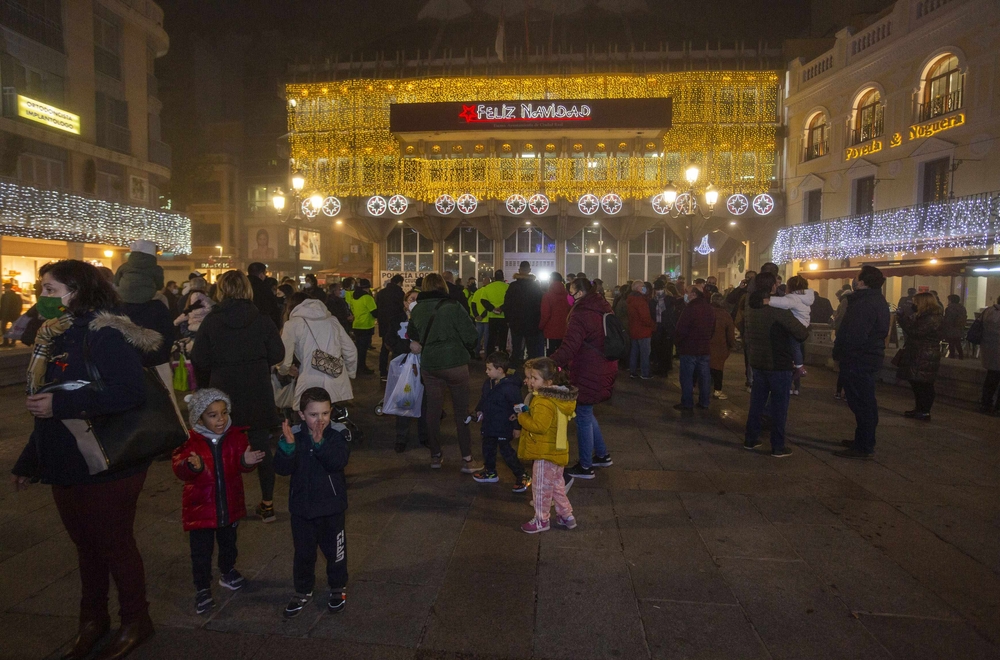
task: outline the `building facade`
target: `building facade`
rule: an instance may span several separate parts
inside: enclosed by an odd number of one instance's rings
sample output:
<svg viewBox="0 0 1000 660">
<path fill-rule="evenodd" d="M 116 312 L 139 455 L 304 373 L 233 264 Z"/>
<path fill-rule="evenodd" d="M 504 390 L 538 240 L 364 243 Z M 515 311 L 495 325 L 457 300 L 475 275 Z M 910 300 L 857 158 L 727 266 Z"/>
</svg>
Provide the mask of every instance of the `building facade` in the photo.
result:
<svg viewBox="0 0 1000 660">
<path fill-rule="evenodd" d="M 660 51 L 606 55 L 540 55 L 499 62 L 490 56 L 414 61 L 328 62 L 321 66 L 293 67 L 287 90 L 291 169 L 306 179 L 295 211 L 305 219 L 361 241 L 371 249 L 371 271 L 377 280 L 397 271 L 418 276 L 423 271 L 450 270 L 466 279 L 502 268 L 509 275 L 523 259 L 537 272 L 582 272 L 608 282 L 654 278 L 663 273 L 713 274 L 738 250 L 746 267 L 782 221 L 783 202 L 773 189 L 779 173 L 780 51 L 736 48 L 716 51 Z M 662 193 L 672 184 L 679 197 L 668 205 Z M 688 184 L 685 174 L 695 165 L 699 175 Z M 707 205 L 712 190 L 719 195 L 713 208 Z"/>
<path fill-rule="evenodd" d="M 888 275 L 887 297 L 894 303 L 910 288 L 960 295 L 970 314 L 1000 296 L 1000 144 L 1000 75 L 996 54 L 1000 48 L 1000 6 L 988 0 L 899 0 L 863 28 L 841 30 L 832 49 L 809 61 L 797 60 L 789 66 L 784 110 L 787 126 L 785 187 L 788 226 L 778 233 L 773 250 L 776 262 L 817 281 L 820 292 L 831 293 L 862 263 L 875 263 Z"/>
<path fill-rule="evenodd" d="M 0 4 L 0 84 L 3 93 L 0 132 L 0 260 L 3 278 L 30 293 L 38 268 L 51 260 L 74 258 L 113 268 L 123 261 L 128 243 L 137 238 L 153 239 L 165 253 L 165 267 L 171 256 L 190 253 L 190 222 L 184 217 L 161 209 L 171 175 L 171 152 L 160 136 L 160 104 L 153 62 L 167 52 L 169 44 L 160 7 L 150 0 L 3 0 Z"/>
</svg>

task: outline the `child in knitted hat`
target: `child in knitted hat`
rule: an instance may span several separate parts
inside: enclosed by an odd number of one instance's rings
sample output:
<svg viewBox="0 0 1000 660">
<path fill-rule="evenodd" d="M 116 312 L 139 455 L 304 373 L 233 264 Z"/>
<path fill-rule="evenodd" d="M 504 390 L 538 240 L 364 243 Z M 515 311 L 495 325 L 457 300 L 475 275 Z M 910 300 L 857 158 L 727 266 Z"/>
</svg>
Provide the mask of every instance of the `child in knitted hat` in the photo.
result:
<svg viewBox="0 0 1000 660">
<path fill-rule="evenodd" d="M 188 398 L 189 418 L 192 428 L 187 442 L 173 452 L 173 471 L 184 482 L 182 515 L 184 530 L 190 532 L 191 557 L 196 594 L 196 613 L 203 614 L 215 606 L 211 591 L 212 556 L 216 540 L 219 547 L 218 564 L 221 574 L 219 585 L 234 591 L 245 586 L 245 580 L 235 567 L 237 555 L 236 539 L 238 521 L 247 515 L 241 473 L 251 472 L 264 458 L 264 452 L 250 450 L 246 428 L 233 426 L 230 417 L 231 402 L 228 396 L 218 389 L 208 388 L 196 391 Z M 217 502 L 217 493 L 225 493 L 225 502 Z"/>
<path fill-rule="evenodd" d="M 126 263 L 121 266 L 116 273 L 114 282 L 123 301 L 127 303 L 145 303 L 152 299 L 164 286 L 164 270 L 157 264 L 156 249 L 156 244 L 147 240 L 135 240 L 130 246 L 131 251 Z"/>
</svg>

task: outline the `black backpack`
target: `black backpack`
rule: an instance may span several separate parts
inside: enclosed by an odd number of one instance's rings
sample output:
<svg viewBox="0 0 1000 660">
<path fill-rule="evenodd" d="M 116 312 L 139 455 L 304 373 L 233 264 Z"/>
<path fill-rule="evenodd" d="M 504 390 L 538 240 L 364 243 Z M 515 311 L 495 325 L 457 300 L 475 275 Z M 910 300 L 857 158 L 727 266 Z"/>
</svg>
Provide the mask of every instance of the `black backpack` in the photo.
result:
<svg viewBox="0 0 1000 660">
<path fill-rule="evenodd" d="M 613 312 L 603 314 L 603 325 L 605 338 L 604 355 L 608 360 L 621 360 L 629 358 L 630 350 L 630 338 L 619 318 Z"/>
</svg>

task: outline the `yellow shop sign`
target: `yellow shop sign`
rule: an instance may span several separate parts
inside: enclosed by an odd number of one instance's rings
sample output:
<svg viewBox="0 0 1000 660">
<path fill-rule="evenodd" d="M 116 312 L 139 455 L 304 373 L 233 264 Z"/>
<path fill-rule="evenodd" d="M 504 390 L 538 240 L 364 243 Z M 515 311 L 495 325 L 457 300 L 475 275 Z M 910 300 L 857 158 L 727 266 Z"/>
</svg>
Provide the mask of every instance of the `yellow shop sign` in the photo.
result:
<svg viewBox="0 0 1000 660">
<path fill-rule="evenodd" d="M 861 146 L 847 148 L 845 155 L 845 161 L 847 161 L 865 156 L 879 152 L 883 149 L 883 145 L 882 141 L 877 139 Z"/>
<path fill-rule="evenodd" d="M 923 124 L 910 126 L 909 131 L 909 140 L 931 137 L 936 134 L 965 124 L 965 117 L 964 113 L 958 113 L 953 115 Z"/>
<path fill-rule="evenodd" d="M 47 104 L 29 98 L 18 94 L 18 115 L 23 118 L 28 119 L 61 130 L 80 135 L 80 117 L 76 115 Z"/>
</svg>

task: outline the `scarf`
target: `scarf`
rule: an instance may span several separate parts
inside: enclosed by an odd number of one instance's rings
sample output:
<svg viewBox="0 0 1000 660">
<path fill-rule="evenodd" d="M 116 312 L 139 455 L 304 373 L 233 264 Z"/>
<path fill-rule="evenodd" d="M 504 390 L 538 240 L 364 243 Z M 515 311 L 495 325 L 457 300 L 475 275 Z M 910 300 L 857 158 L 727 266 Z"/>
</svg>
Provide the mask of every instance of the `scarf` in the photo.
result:
<svg viewBox="0 0 1000 660">
<path fill-rule="evenodd" d="M 73 325 L 74 316 L 68 313 L 56 318 L 47 320 L 41 326 L 36 337 L 26 374 L 26 391 L 29 396 L 35 394 L 46 384 L 45 380 L 48 365 L 52 358 L 52 343 L 54 339 L 67 331 Z"/>
</svg>

